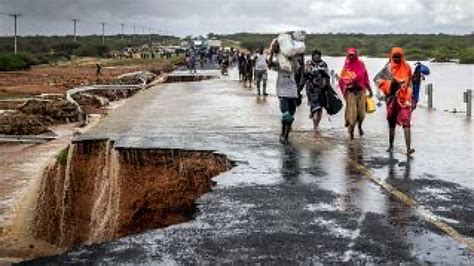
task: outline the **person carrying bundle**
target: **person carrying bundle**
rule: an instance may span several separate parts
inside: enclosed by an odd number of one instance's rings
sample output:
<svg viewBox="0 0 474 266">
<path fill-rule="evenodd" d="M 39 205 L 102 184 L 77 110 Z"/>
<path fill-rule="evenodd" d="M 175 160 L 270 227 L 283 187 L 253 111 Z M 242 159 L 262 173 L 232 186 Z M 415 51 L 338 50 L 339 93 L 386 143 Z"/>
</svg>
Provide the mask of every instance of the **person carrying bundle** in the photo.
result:
<svg viewBox="0 0 474 266">
<path fill-rule="evenodd" d="M 298 55 L 304 54 L 306 48 L 304 42 L 305 37 L 303 32 L 295 32 L 290 34 L 280 34 L 277 39 L 274 39 L 271 45 L 269 62 L 273 68 L 277 71 L 277 76 L 276 89 L 280 104 L 280 108 L 282 116 L 282 128 L 280 138 L 280 143 L 288 143 L 289 134 L 291 131 L 297 106 L 301 105 L 301 93 L 300 88 L 295 80 L 295 74 L 300 68 L 297 59 Z M 276 63 L 273 65 L 273 58 L 276 58 Z"/>
</svg>

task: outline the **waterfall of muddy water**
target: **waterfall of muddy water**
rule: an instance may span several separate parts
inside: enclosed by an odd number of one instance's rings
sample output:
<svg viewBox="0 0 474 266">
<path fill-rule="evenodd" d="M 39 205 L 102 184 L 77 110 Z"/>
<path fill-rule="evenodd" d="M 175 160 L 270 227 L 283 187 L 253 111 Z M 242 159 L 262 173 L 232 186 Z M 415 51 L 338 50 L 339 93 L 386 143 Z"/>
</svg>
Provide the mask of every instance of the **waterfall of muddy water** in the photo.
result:
<svg viewBox="0 0 474 266">
<path fill-rule="evenodd" d="M 57 161 L 46 169 L 39 188 L 37 201 L 29 230 L 34 238 L 48 243 L 57 248 L 53 253 L 79 245 L 97 243 L 129 235 L 186 221 L 191 219 L 196 209 L 195 201 L 202 195 L 210 191 L 214 183 L 211 178 L 230 169 L 233 164 L 224 156 L 210 152 L 202 151 L 135 149 L 115 149 L 112 141 L 85 141 L 71 144 L 68 149 L 67 162 Z"/>
</svg>

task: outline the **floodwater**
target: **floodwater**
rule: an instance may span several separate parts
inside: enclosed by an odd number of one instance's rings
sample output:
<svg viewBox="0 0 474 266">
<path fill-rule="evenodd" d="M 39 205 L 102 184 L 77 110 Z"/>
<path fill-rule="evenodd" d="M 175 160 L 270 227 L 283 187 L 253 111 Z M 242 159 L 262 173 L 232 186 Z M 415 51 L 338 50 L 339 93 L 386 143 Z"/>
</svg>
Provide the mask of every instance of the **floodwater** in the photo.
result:
<svg viewBox="0 0 474 266">
<path fill-rule="evenodd" d="M 403 153 L 403 140 L 399 130 L 396 142 L 396 151 L 392 154 L 385 153 L 387 129 L 383 107 L 368 117 L 365 124 L 366 136 L 353 141 L 347 140 L 342 113 L 330 118 L 324 117 L 319 134 L 312 132 L 307 105 L 303 104 L 298 110 L 290 145 L 283 145 L 278 142 L 280 115 L 275 89 L 275 73 L 270 72 L 269 97 L 257 97 L 255 89 L 244 88 L 236 79 L 238 73 L 231 71 L 230 76 L 221 79 L 196 83 L 179 83 L 162 85 L 143 91 L 109 114 L 102 123 L 78 139 L 112 139 L 118 148 L 161 148 L 217 151 L 237 163 L 235 168 L 214 178 L 217 187 L 197 201 L 199 211 L 193 221 L 100 244 L 75 249 L 60 256 L 40 259 L 35 263 L 108 263 L 219 264 L 235 262 L 246 264 L 264 263 L 287 264 L 304 264 L 345 262 L 356 263 L 473 264 L 473 256 L 466 247 L 443 233 L 415 210 L 376 184 L 355 166 L 360 166 L 370 171 L 379 179 L 394 186 L 468 238 L 473 238 L 474 207 L 471 203 L 474 196 L 472 153 L 473 138 L 471 121 L 444 112 L 431 112 L 420 107 L 414 114 L 414 141 L 417 152 L 411 161 Z"/>
<path fill-rule="evenodd" d="M 429 67 L 431 72 L 422 85 L 432 83 L 434 90 L 434 107 L 437 109 L 442 111 L 447 110 L 451 111 L 455 109 L 458 111 L 466 111 L 466 105 L 463 101 L 463 93 L 468 89 L 474 90 L 474 64 L 465 65 L 454 63 L 437 63 L 424 61 L 420 61 Z M 360 57 L 365 63 L 369 73 L 369 79 L 372 80 L 379 70 L 387 63 L 387 59 L 379 58 L 372 58 Z M 328 64 L 330 69 L 334 69 L 338 73 L 341 71 L 345 58 L 341 57 L 325 57 L 323 58 Z M 422 91 L 420 93 L 421 104 L 427 105 L 427 96 L 423 87 Z M 410 65 L 413 67 L 416 61 L 409 61 Z"/>
</svg>

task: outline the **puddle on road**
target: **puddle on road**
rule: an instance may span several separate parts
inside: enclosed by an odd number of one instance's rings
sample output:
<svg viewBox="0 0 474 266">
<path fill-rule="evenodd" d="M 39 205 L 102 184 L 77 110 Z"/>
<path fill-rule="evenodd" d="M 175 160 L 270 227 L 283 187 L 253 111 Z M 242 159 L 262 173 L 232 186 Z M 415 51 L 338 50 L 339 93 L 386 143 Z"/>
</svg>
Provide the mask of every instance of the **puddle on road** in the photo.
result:
<svg viewBox="0 0 474 266">
<path fill-rule="evenodd" d="M 36 206 L 32 206 L 33 212 L 28 222 L 26 235 L 33 236 L 36 244 L 24 244 L 21 239 L 16 239 L 17 247 L 30 247 L 26 252 L 15 250 L 14 243 L 11 252 L 6 251 L 3 257 L 14 257 L 20 254 L 29 258 L 62 252 L 78 245 L 98 243 L 153 229 L 160 228 L 190 220 L 196 212 L 196 200 L 211 190 L 214 184 L 212 178 L 232 168 L 232 164 L 225 156 L 206 151 L 166 150 L 154 149 L 123 149 L 114 148 L 113 142 L 105 140 L 99 141 L 85 141 L 74 143 L 58 155 L 55 163 L 47 168 L 39 186 Z M 51 250 L 38 250 L 39 254 L 35 254 L 35 245 L 40 242 L 47 243 Z M 26 218 L 18 216 L 19 221 Z"/>
</svg>

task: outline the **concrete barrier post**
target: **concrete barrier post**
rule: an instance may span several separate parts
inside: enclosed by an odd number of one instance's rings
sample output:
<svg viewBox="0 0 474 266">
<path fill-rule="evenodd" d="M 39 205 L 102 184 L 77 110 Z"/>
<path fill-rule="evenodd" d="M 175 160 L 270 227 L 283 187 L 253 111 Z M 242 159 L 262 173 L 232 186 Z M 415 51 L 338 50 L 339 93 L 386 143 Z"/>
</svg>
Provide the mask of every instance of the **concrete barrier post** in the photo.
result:
<svg viewBox="0 0 474 266">
<path fill-rule="evenodd" d="M 471 117 L 472 115 L 472 104 L 473 98 L 472 93 L 472 89 L 469 89 L 464 92 L 464 101 L 466 104 L 466 113 L 468 117 Z"/>
<path fill-rule="evenodd" d="M 430 83 L 428 85 L 427 83 L 427 88 L 426 93 L 428 96 L 428 109 L 433 109 L 433 85 L 434 84 Z"/>
</svg>

